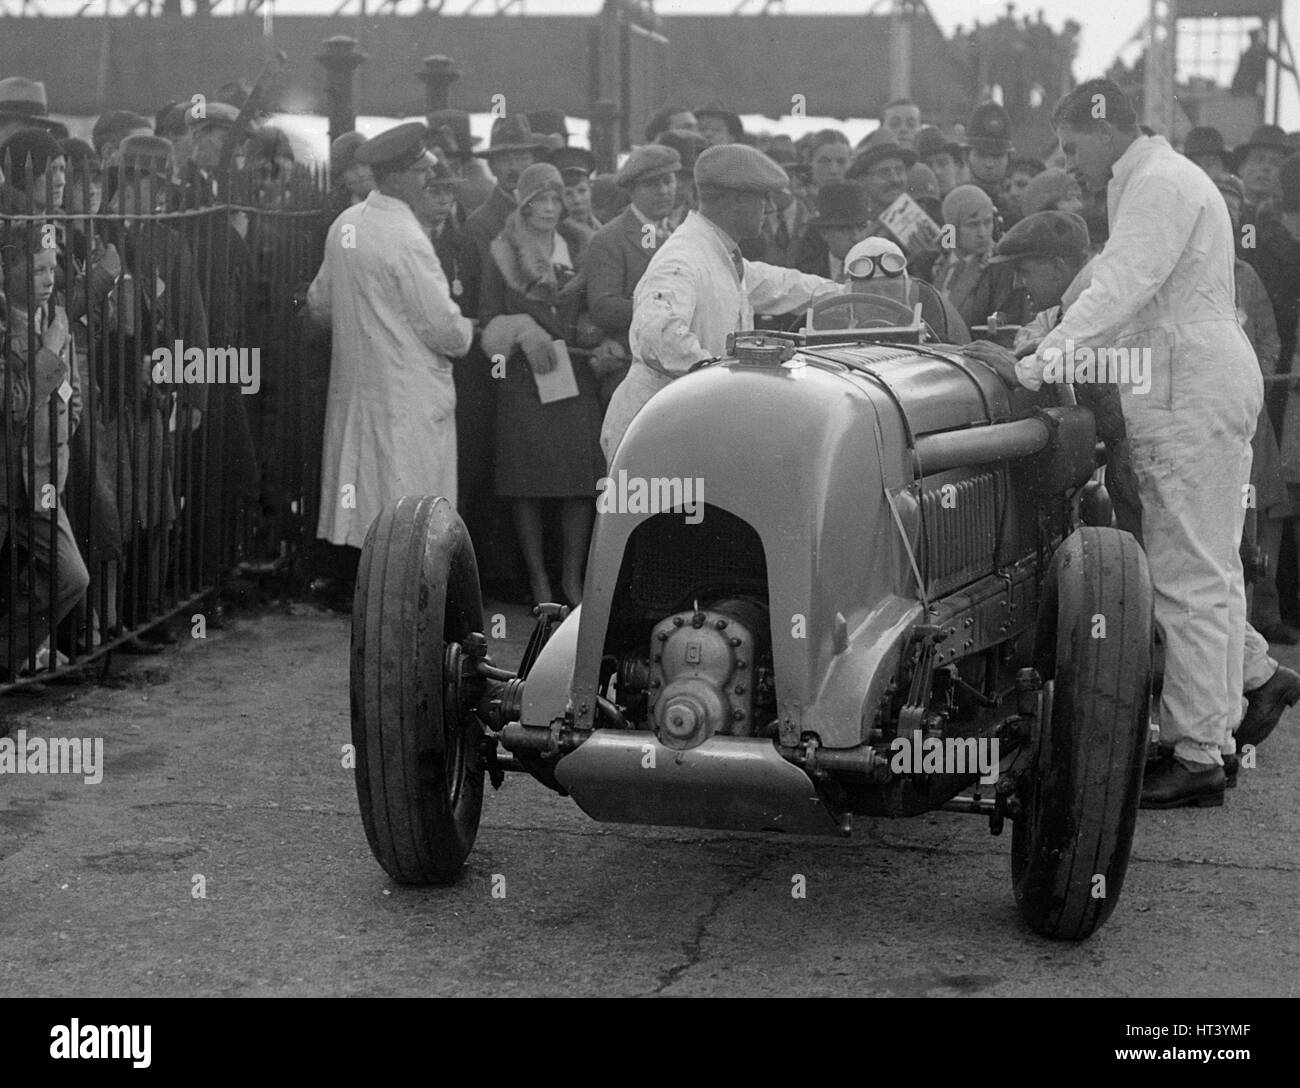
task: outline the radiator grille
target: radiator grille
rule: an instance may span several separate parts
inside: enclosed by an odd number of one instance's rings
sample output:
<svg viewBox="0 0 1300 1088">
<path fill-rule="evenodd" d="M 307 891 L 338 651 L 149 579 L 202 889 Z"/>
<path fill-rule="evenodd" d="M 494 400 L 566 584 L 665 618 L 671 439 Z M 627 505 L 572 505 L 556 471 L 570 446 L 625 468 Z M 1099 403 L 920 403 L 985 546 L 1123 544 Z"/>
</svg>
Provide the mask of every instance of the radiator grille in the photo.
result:
<svg viewBox="0 0 1300 1088">
<path fill-rule="evenodd" d="M 960 481 L 927 487 L 922 494 L 926 538 L 924 552 L 924 574 L 929 594 L 938 595 L 966 584 L 993 571 L 999 518 L 1004 505 L 1005 481 L 1001 473 L 985 472 Z"/>
<path fill-rule="evenodd" d="M 632 605 L 648 614 L 660 615 L 689 605 L 695 595 L 703 600 L 721 587 L 766 594 L 767 580 L 763 546 L 756 532 L 739 517 L 706 504 L 704 516 L 698 524 L 688 524 L 681 513 L 660 514 L 643 523 L 633 534 L 625 561 L 630 567 L 627 593 Z"/>
</svg>

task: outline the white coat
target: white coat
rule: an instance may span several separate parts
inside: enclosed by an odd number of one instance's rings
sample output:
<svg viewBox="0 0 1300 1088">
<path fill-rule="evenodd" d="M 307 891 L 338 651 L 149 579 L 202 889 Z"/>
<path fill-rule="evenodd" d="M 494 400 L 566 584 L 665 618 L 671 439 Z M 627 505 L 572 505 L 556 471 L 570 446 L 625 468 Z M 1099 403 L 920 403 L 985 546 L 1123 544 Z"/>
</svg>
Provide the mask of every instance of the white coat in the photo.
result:
<svg viewBox="0 0 1300 1088">
<path fill-rule="evenodd" d="M 317 535 L 337 545 L 361 546 L 369 525 L 384 507 L 404 495 L 442 495 L 455 503 L 457 475 L 454 384 L 449 356 L 463 356 L 471 346 L 472 326 L 453 303 L 446 278 L 429 238 L 406 203 L 375 190 L 364 201 L 342 212 L 329 229 L 323 264 L 308 292 L 311 315 L 332 328 L 332 354 L 322 459 L 321 507 Z"/>
<path fill-rule="evenodd" d="M 760 262 L 743 261 L 743 281 L 730 254 L 738 248 L 735 242 L 703 215 L 692 211 L 652 258 L 633 295 L 633 315 L 628 337 L 633 357 L 629 371 L 612 396 L 602 427 L 601 446 L 609 462 L 634 416 L 652 396 L 699 361 L 724 355 L 727 334 L 753 328 L 754 313 L 783 313 L 806 305 L 815 293 L 838 290 L 833 280 Z"/>
<path fill-rule="evenodd" d="M 1068 347 L 1145 349 L 1150 383 L 1119 384 L 1143 510 L 1143 533 L 1155 595 L 1155 616 L 1165 639 L 1166 667 L 1160 711 L 1161 740 L 1174 743 L 1175 754 L 1190 762 L 1217 763 L 1242 715 L 1242 667 L 1246 612 L 1243 574 L 1238 551 L 1247 505 L 1252 436 L 1264 397 L 1260 368 L 1238 318 L 1235 301 L 1233 232 L 1225 202 L 1208 176 L 1160 137 L 1138 137 L 1115 163 L 1108 191 L 1110 238 L 1092 266 L 1092 281 L 1032 355 L 1016 364 L 1023 384 L 1036 389 L 1051 353 Z"/>
</svg>

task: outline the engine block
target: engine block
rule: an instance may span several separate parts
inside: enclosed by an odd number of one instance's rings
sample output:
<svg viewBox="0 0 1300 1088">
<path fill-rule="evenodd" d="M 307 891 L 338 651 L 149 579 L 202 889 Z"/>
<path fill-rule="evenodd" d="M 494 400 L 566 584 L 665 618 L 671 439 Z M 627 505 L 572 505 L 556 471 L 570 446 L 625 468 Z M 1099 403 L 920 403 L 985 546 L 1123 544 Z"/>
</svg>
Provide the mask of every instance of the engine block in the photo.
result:
<svg viewBox="0 0 1300 1088">
<path fill-rule="evenodd" d="M 767 636 L 767 611 L 758 601 L 731 599 L 714 603 L 709 608 L 679 612 L 660 621 L 651 632 L 651 675 L 648 705 L 658 739 L 666 746 L 679 749 L 693 748 L 715 733 L 742 736 L 755 735 L 753 715 L 757 655 Z"/>
</svg>

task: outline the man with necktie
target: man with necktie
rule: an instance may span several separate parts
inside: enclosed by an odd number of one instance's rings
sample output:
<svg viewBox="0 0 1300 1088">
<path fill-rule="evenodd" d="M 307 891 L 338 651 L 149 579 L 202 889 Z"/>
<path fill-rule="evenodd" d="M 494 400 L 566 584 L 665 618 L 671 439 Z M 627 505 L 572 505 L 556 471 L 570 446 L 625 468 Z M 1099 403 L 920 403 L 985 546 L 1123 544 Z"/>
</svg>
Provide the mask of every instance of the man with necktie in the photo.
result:
<svg viewBox="0 0 1300 1088">
<path fill-rule="evenodd" d="M 612 394 L 627 374 L 631 356 L 627 338 L 633 315 L 633 293 L 655 253 L 671 234 L 667 220 L 675 204 L 680 155 L 673 148 L 656 144 L 635 147 L 614 180 L 632 196 L 631 205 L 593 235 L 584 260 L 589 316 L 614 342 L 601 354 L 600 399 L 602 411 L 608 408 Z"/>
</svg>

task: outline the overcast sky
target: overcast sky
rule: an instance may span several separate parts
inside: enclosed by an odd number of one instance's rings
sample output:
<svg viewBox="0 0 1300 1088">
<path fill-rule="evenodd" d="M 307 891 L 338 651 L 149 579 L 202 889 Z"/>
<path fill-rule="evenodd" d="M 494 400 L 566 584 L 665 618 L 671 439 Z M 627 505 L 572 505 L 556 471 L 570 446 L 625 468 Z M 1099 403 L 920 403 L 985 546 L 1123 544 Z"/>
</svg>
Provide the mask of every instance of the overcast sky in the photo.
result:
<svg viewBox="0 0 1300 1088">
<path fill-rule="evenodd" d="M 1015 5 L 1018 16 L 1042 11 L 1047 22 L 1058 30 L 1070 17 L 1081 23 L 1080 48 L 1074 74 L 1080 79 L 1101 75 L 1144 23 L 1148 0 L 1035 0 Z M 947 33 L 955 26 L 994 21 L 1006 8 L 1005 0 L 926 0 L 936 20 Z M 785 10 L 791 14 L 851 14 L 889 10 L 889 0 L 785 0 Z M 734 11 L 742 0 L 656 0 L 655 9 L 660 15 L 723 14 Z M 523 11 L 532 14 L 595 14 L 603 7 L 601 0 L 522 0 Z M 341 0 L 267 0 L 276 14 L 333 13 L 340 5 Z M 1182 75 L 1198 52 L 1206 62 L 1217 54 L 1212 35 L 1194 41 L 1186 20 L 1180 50 Z M 1234 33 L 1227 33 L 1217 53 L 1227 61 L 1216 71 L 1202 68 L 1200 74 L 1210 75 L 1225 85 L 1230 80 L 1241 47 Z M 1300 128 L 1300 93 L 1292 81 L 1284 80 L 1282 123 L 1288 129 Z M 1300 50 L 1300 0 L 1282 0 L 1293 47 Z M 45 0 L 44 9 L 51 14 L 64 14 L 79 9 L 86 0 Z M 445 0 L 444 11 L 451 15 L 465 10 L 473 0 Z M 1223 29 L 1239 30 L 1244 45 L 1244 29 L 1255 21 L 1224 20 Z M 743 0 L 743 10 L 757 13 L 763 0 Z M 490 11 L 496 0 L 478 0 L 478 12 Z M 242 5 L 242 0 L 222 0 L 219 11 Z M 360 0 L 349 0 L 347 12 L 360 12 Z M 399 10 L 415 10 L 414 0 L 403 0 Z M 127 0 L 110 0 L 112 10 L 121 10 Z M 368 9 L 375 10 L 381 0 L 367 0 Z M 104 0 L 96 0 L 95 9 L 101 10 Z M 1136 50 L 1132 47 L 1125 59 L 1131 60 Z"/>
</svg>

